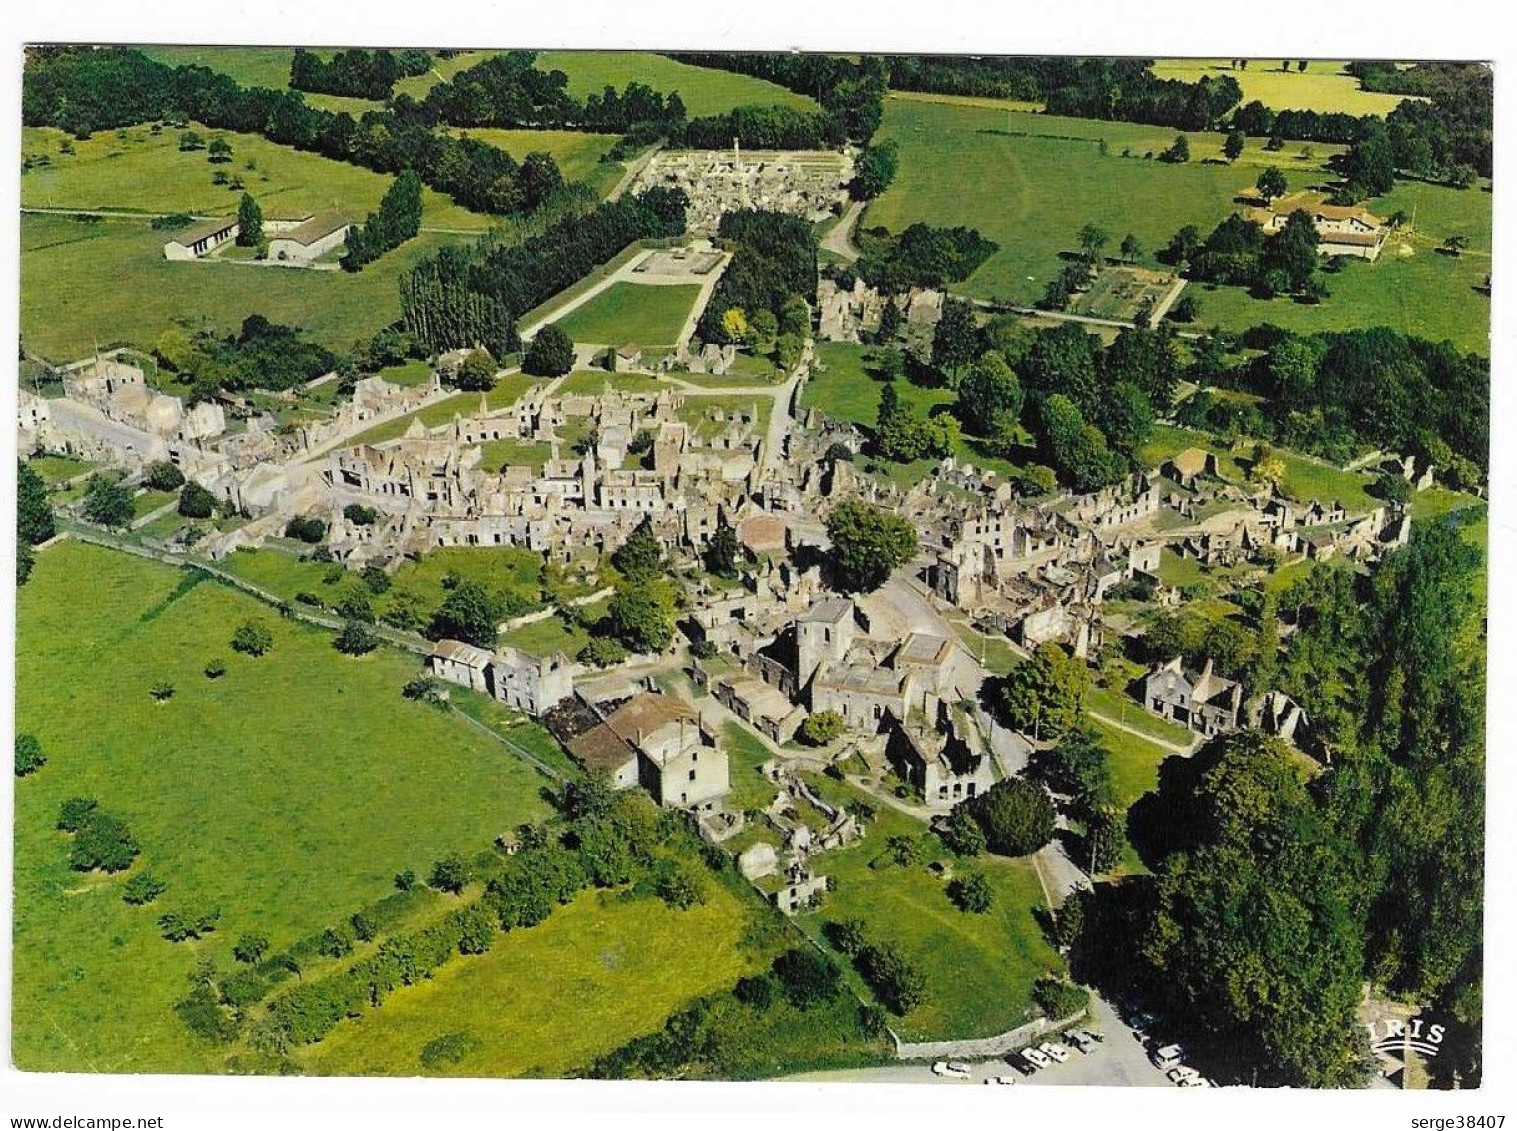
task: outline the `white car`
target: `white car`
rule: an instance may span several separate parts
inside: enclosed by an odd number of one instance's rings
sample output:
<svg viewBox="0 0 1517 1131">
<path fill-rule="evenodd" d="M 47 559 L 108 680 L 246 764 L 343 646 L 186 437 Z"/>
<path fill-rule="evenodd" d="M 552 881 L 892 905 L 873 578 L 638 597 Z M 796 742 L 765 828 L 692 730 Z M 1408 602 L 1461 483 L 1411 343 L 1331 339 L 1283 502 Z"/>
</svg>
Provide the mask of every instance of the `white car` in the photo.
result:
<svg viewBox="0 0 1517 1131">
<path fill-rule="evenodd" d="M 1209 1088 L 1214 1086 L 1209 1080 L 1197 1074 L 1193 1076 L 1184 1078 L 1178 1081 L 1178 1086 L 1184 1088 L 1188 1087 L 1205 1088 Z"/>
<path fill-rule="evenodd" d="M 1070 1051 L 1065 1045 L 1055 1042 L 1046 1042 L 1039 1046 L 1039 1051 L 1052 1060 L 1061 1064 L 1067 1062 L 1070 1058 Z"/>
<path fill-rule="evenodd" d="M 1035 1048 L 1023 1049 L 1021 1055 L 1035 1069 L 1047 1068 L 1052 1062 L 1044 1053 Z"/>
<path fill-rule="evenodd" d="M 1200 1079 L 1200 1074 L 1193 1068 L 1183 1065 L 1176 1065 L 1166 1071 L 1166 1076 L 1173 1084 L 1183 1087 L 1196 1086 L 1194 1081 Z"/>
<path fill-rule="evenodd" d="M 1065 1034 L 1067 1042 L 1084 1055 L 1089 1055 L 1096 1048 L 1096 1040 L 1091 1034 L 1083 1030 L 1073 1030 Z"/>
<path fill-rule="evenodd" d="M 1016 1077 L 1004 1075 L 988 1076 L 984 1082 L 987 1085 L 1015 1085 L 1017 1081 Z"/>
<path fill-rule="evenodd" d="M 1154 1053 L 1152 1058 L 1155 1064 L 1162 1069 L 1168 1070 L 1179 1064 L 1184 1055 L 1184 1047 L 1178 1044 L 1171 1044 L 1157 1049 Z"/>
<path fill-rule="evenodd" d="M 934 1063 L 931 1070 L 935 1075 L 947 1078 L 967 1080 L 972 1078 L 967 1066 L 954 1062 L 939 1061 Z"/>
</svg>

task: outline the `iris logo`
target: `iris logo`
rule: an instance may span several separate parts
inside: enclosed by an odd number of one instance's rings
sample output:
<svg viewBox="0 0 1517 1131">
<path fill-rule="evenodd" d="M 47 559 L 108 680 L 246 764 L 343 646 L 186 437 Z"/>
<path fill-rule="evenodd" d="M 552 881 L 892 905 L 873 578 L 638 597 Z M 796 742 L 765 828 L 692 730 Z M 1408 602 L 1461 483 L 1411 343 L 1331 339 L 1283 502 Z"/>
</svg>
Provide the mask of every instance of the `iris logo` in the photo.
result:
<svg viewBox="0 0 1517 1131">
<path fill-rule="evenodd" d="M 1425 1058 L 1437 1055 L 1445 1035 L 1445 1027 L 1440 1024 L 1425 1024 L 1421 1017 L 1406 1021 L 1395 1019 L 1366 1023 L 1372 1049 L 1376 1054 L 1399 1056 L 1410 1050 Z"/>
</svg>

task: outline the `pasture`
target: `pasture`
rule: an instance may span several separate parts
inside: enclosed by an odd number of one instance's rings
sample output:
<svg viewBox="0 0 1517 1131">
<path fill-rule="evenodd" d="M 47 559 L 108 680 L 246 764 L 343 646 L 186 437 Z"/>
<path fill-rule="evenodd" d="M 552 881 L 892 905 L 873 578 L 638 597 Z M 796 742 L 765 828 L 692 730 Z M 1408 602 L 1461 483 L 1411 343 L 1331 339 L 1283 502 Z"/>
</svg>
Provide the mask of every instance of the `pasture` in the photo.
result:
<svg viewBox="0 0 1517 1131">
<path fill-rule="evenodd" d="M 201 66 L 228 76 L 242 86 L 284 90 L 288 88 L 294 52 L 293 47 L 242 46 L 158 45 L 139 48 L 144 55 L 167 66 Z M 321 52 L 323 59 L 330 53 Z"/>
<path fill-rule="evenodd" d="M 1282 70 L 1280 59 L 1249 59 L 1247 69 L 1234 70 L 1227 59 L 1155 59 L 1152 70 L 1156 77 L 1192 82 L 1204 77 L 1231 76 L 1241 86 L 1243 103 L 1256 100 L 1275 110 L 1298 109 L 1365 115 L 1385 115 L 1395 108 L 1406 96 L 1361 90 L 1358 79 L 1344 72 L 1345 62 L 1337 60 L 1309 60 L 1305 73 L 1298 71 L 1295 59 L 1288 70 Z"/>
<path fill-rule="evenodd" d="M 923 1003 L 903 1018 L 891 1018 L 891 1027 L 905 1039 L 926 1040 L 986 1036 L 1018 1026 L 1032 1016 L 1031 988 L 1039 975 L 1064 968 L 1060 956 L 1046 941 L 1032 913 L 1044 900 L 1031 860 L 984 856 L 971 861 L 956 861 L 918 821 L 870 799 L 877 812 L 864 841 L 821 857 L 819 870 L 838 879 L 837 889 L 827 895 L 822 911 L 798 916 L 800 927 L 830 950 L 823 931 L 824 921 L 862 918 L 870 938 L 894 944 L 921 972 L 927 984 Z M 886 853 L 886 841 L 896 835 L 927 838 L 930 859 L 945 859 L 958 871 L 974 868 L 983 871 L 994 889 L 994 904 L 987 914 L 963 913 L 947 898 L 946 883 L 921 864 L 896 865 Z M 859 798 L 853 788 L 817 776 L 808 779 L 829 801 L 846 802 Z M 859 982 L 858 989 L 869 1000 L 869 991 Z M 848 959 L 838 955 L 839 964 L 848 969 Z"/>
<path fill-rule="evenodd" d="M 662 1025 L 666 1017 L 694 998 L 726 988 L 761 965 L 761 959 L 739 946 L 754 910 L 710 876 L 704 876 L 706 903 L 686 911 L 673 910 L 654 897 L 631 898 L 619 892 L 588 891 L 535 927 L 508 933 L 484 956 L 454 959 L 428 981 L 395 991 L 380 1008 L 340 1024 L 328 1038 L 299 1055 L 304 1067 L 314 1074 L 408 1076 L 422 1074 L 507 1077 L 559 1075 Z M 437 1036 L 460 1031 L 475 1039 L 472 1050 L 455 1064 L 427 1070 L 419 1060 L 421 1049 Z"/>
<path fill-rule="evenodd" d="M 511 130 L 484 128 L 472 128 L 456 132 L 506 151 L 518 160 L 524 159 L 529 153 L 540 152 L 549 154 L 559 166 L 565 180 L 585 181 L 601 196 L 605 196 L 620 178 L 624 168 L 620 162 L 600 160 L 618 140 L 617 135 L 561 130 Z"/>
<path fill-rule="evenodd" d="M 1252 139 L 1236 166 L 1202 161 L 1220 154 L 1220 134 L 1190 134 L 1191 163 L 1172 166 L 1144 156 L 1165 150 L 1177 135 L 1172 129 L 890 97 L 878 138 L 895 140 L 900 150 L 899 169 L 892 186 L 868 207 L 860 225 L 899 232 L 914 221 L 975 227 L 1001 247 L 971 278 L 954 289 L 978 298 L 995 298 L 1030 305 L 1063 266 L 1058 254 L 1075 250 L 1079 228 L 1091 222 L 1108 231 L 1110 254 L 1129 231 L 1152 253 L 1188 223 L 1207 231 L 1234 210 L 1234 197 L 1253 182 L 1263 164 L 1281 165 L 1293 185 L 1312 183 L 1325 175 L 1321 163 L 1339 147 L 1316 145 L 1309 160 L 1291 148 L 1277 155 L 1263 152 L 1263 139 Z"/>
<path fill-rule="evenodd" d="M 740 105 L 784 105 L 813 112 L 819 108 L 814 100 L 767 81 L 739 74 L 684 64 L 650 52 L 594 51 L 545 51 L 538 54 L 537 67 L 543 70 L 562 70 L 568 77 L 568 92 L 577 99 L 600 93 L 608 84 L 620 91 L 630 82 L 640 82 L 663 94 L 678 92 L 690 118 L 724 113 Z"/>
<path fill-rule="evenodd" d="M 147 215 L 183 212 L 199 216 L 235 215 L 243 191 L 212 182 L 216 172 L 241 181 L 269 219 L 296 217 L 323 210 L 335 210 L 357 223 L 376 207 L 394 178 L 359 167 L 276 144 L 256 134 L 244 134 L 191 123 L 185 129 L 165 128 L 155 134 L 152 126 L 135 126 L 78 141 L 51 127 L 26 127 L 23 132 L 23 157 L 47 156 L 48 164 L 29 169 L 22 177 L 22 208 L 140 212 Z M 485 232 L 493 218 L 461 208 L 444 195 L 423 187 L 423 226 Z M 179 139 L 186 131 L 197 133 L 205 145 L 217 137 L 231 144 L 231 161 L 213 165 L 205 148 L 181 152 Z M 66 141 L 73 153 L 61 152 Z"/>
<path fill-rule="evenodd" d="M 208 1072 L 220 1068 L 217 1052 L 196 1040 L 173 1013 L 198 958 L 230 966 L 230 945 L 242 932 L 264 933 L 277 951 L 386 894 L 400 869 L 426 870 L 439 855 L 484 847 L 505 826 L 544 815 L 540 778 L 498 744 L 435 709 L 402 700 L 398 689 L 417 669 L 415 658 L 385 649 L 356 660 L 334 652 L 329 635 L 280 619 L 272 610 L 227 588 L 162 565 L 70 541 L 44 550 L 18 600 L 17 727 L 38 737 L 49 760 L 43 770 L 17 784 L 15 815 L 14 1062 L 31 1071 Z M 143 849 L 133 871 L 113 876 L 69 870 L 66 837 L 53 828 L 62 800 L 89 796 L 125 821 Z M 166 910 L 221 909 L 218 931 L 197 943 L 171 944 L 159 937 L 155 918 Z M 275 638 L 273 651 L 256 660 L 229 649 L 232 630 L 250 616 L 267 623 Z M 125 879 L 146 869 L 168 883 L 167 891 L 149 907 L 131 907 L 120 899 Z M 176 694 L 160 705 L 148 693 L 159 680 L 173 684 Z M 214 681 L 202 674 L 209 659 L 220 657 L 228 672 Z"/>
<path fill-rule="evenodd" d="M 22 215 L 21 332 L 28 349 L 56 362 L 71 360 L 116 343 L 148 348 L 172 324 L 232 332 L 253 312 L 304 329 L 311 339 L 334 350 L 347 350 L 399 317 L 398 276 L 454 237 L 423 234 L 354 274 L 208 262 L 169 262 L 162 257 L 163 232 L 153 230 L 145 220 L 103 220 L 91 223 L 60 216 Z"/>
<path fill-rule="evenodd" d="M 618 281 L 556 322 L 576 343 L 616 346 L 631 343 L 650 351 L 672 349 L 692 311 L 701 289 L 699 285 L 643 285 Z M 645 364 L 657 361 L 656 357 L 644 357 Z"/>
</svg>

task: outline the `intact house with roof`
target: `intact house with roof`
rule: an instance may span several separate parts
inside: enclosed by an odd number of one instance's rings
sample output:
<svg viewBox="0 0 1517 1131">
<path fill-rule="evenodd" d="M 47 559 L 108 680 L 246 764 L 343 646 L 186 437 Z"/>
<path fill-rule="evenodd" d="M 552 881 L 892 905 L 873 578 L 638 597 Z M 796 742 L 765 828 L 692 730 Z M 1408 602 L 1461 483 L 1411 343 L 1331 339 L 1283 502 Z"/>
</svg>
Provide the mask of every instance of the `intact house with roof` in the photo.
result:
<svg viewBox="0 0 1517 1131">
<path fill-rule="evenodd" d="M 1304 211 L 1312 221 L 1319 238 L 1318 250 L 1320 254 L 1361 258 L 1374 262 L 1378 257 L 1389 233 L 1389 224 L 1361 205 L 1343 206 L 1328 204 L 1320 193 L 1301 191 L 1278 199 L 1261 208 L 1250 206 L 1242 210 L 1243 217 L 1259 224 L 1268 235 L 1282 230 L 1290 214 Z"/>
<path fill-rule="evenodd" d="M 239 229 L 236 217 L 224 217 L 195 223 L 175 233 L 162 247 L 165 259 L 181 261 L 197 259 L 209 254 L 237 236 Z"/>
<path fill-rule="evenodd" d="M 268 246 L 268 259 L 284 262 L 311 263 L 327 252 L 343 244 L 351 224 L 336 212 L 324 212 L 312 216 L 292 228 L 271 235 Z"/>
<path fill-rule="evenodd" d="M 1239 727 L 1243 700 L 1241 683 L 1215 675 L 1212 660 L 1208 658 L 1201 673 L 1194 675 L 1185 671 L 1180 656 L 1157 667 L 1145 678 L 1144 703 L 1147 708 L 1164 718 L 1184 726 L 1198 734 L 1208 737 L 1235 730 Z"/>
</svg>

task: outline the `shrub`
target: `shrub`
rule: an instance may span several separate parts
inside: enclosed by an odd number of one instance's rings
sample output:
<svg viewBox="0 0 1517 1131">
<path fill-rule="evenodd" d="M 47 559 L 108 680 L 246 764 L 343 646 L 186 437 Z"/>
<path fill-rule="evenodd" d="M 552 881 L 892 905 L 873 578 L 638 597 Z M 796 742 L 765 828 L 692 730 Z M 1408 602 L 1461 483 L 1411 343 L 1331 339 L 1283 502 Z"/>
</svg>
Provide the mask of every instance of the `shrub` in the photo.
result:
<svg viewBox="0 0 1517 1131">
<path fill-rule="evenodd" d="M 840 714 L 829 710 L 811 714 L 805 719 L 800 728 L 800 735 L 807 744 L 815 746 L 824 746 L 836 739 L 846 730 L 846 722 Z"/>
<path fill-rule="evenodd" d="M 454 854 L 438 860 L 435 864 L 428 881 L 429 885 L 435 889 L 457 894 L 474 879 L 474 873 L 471 865 L 460 855 Z"/>
<path fill-rule="evenodd" d="M 107 872 L 117 872 L 126 870 L 141 851 L 124 823 L 120 819 L 96 810 L 76 834 L 69 855 L 70 867 L 80 871 L 100 870 Z"/>
<path fill-rule="evenodd" d="M 998 782 L 978 797 L 964 803 L 984 831 L 988 848 L 993 852 L 1010 856 L 1028 855 L 1045 845 L 1053 837 L 1056 815 L 1052 802 L 1043 787 L 1019 778 Z"/>
<path fill-rule="evenodd" d="M 372 918 L 363 912 L 356 912 L 349 921 L 355 936 L 360 941 L 372 941 L 376 936 L 379 927 Z"/>
<path fill-rule="evenodd" d="M 426 703 L 440 709 L 446 709 L 448 702 L 447 696 L 440 682 L 435 678 L 423 675 L 414 677 L 401 688 L 403 697 L 410 700 Z"/>
<path fill-rule="evenodd" d="M 857 955 L 867 943 L 867 939 L 864 922 L 856 917 L 851 919 L 827 922 L 823 929 L 830 943 L 841 953 L 851 958 Z"/>
<path fill-rule="evenodd" d="M 177 490 L 185 484 L 185 478 L 180 469 L 167 460 L 150 463 L 144 471 L 143 478 L 144 485 L 151 489 L 165 492 Z"/>
<path fill-rule="evenodd" d="M 273 648 L 273 636 L 267 625 L 258 620 L 250 619 L 238 627 L 231 639 L 231 646 L 235 651 L 254 657 L 261 657 Z"/>
<path fill-rule="evenodd" d="M 381 566 L 370 564 L 363 569 L 360 575 L 362 581 L 369 590 L 376 595 L 382 594 L 390 589 L 393 583 L 391 577 Z"/>
<path fill-rule="evenodd" d="M 760 974 L 740 979 L 734 988 L 734 996 L 741 1002 L 760 1012 L 767 1011 L 773 1003 L 775 992 L 775 983 L 768 975 Z"/>
<path fill-rule="evenodd" d="M 165 702 L 174 696 L 175 690 L 174 686 L 170 683 L 164 682 L 159 682 L 150 689 L 150 693 L 153 699 L 157 702 Z"/>
<path fill-rule="evenodd" d="M 661 864 L 655 882 L 655 891 L 659 898 L 667 905 L 680 910 L 687 910 L 704 902 L 705 896 L 699 881 L 686 867 L 673 861 L 666 861 Z"/>
<path fill-rule="evenodd" d="M 859 951 L 854 962 L 860 974 L 886 1008 L 898 1015 L 904 1015 L 921 1003 L 925 992 L 925 980 L 919 971 L 889 944 L 869 944 Z"/>
<path fill-rule="evenodd" d="M 142 872 L 128 879 L 123 889 L 122 900 L 132 905 L 144 905 L 153 901 L 166 890 L 167 884 L 148 872 Z"/>
<path fill-rule="evenodd" d="M 207 678 L 213 680 L 218 679 L 225 675 L 227 670 L 224 660 L 218 657 L 208 661 L 204 669 L 204 673 Z"/>
<path fill-rule="evenodd" d="M 408 869 L 397 874 L 394 880 L 395 887 L 401 891 L 408 891 L 412 890 L 418 886 L 418 880 L 414 870 Z"/>
<path fill-rule="evenodd" d="M 98 807 L 98 802 L 93 799 L 75 797 L 67 800 L 61 806 L 56 828 L 66 832 L 77 833 L 91 820 Z"/>
<path fill-rule="evenodd" d="M 195 519 L 207 519 L 213 515 L 215 507 L 215 496 L 205 488 L 192 481 L 183 484 L 177 507 L 178 513 L 183 517 Z"/>
<path fill-rule="evenodd" d="M 167 941 L 176 942 L 199 938 L 214 931 L 221 916 L 219 908 L 208 911 L 198 912 L 168 912 L 159 917 L 160 932 Z"/>
<path fill-rule="evenodd" d="M 457 1064 L 479 1045 L 477 1039 L 462 1031 L 456 1031 L 434 1038 L 425 1045 L 419 1055 L 420 1064 L 425 1068 L 434 1069 L 447 1065 Z"/>
<path fill-rule="evenodd" d="M 175 1004 L 174 1011 L 190 1030 L 202 1038 L 219 1043 L 229 1043 L 237 1037 L 237 1023 L 221 1005 L 215 993 L 208 984 L 202 983 L 197 985 L 186 998 Z"/>
<path fill-rule="evenodd" d="M 717 647 L 712 641 L 703 639 L 692 643 L 689 650 L 692 657 L 696 659 L 710 659 L 717 654 Z"/>
<path fill-rule="evenodd" d="M 592 638 L 580 651 L 577 657 L 580 661 L 595 667 L 610 667 L 626 659 L 627 651 L 620 642 L 610 636 L 598 636 Z"/>
<path fill-rule="evenodd" d="M 1033 991 L 1034 1002 L 1047 1018 L 1053 1020 L 1061 1019 L 1089 1006 L 1089 994 L 1085 989 L 1061 979 L 1046 975 L 1036 981 Z"/>
<path fill-rule="evenodd" d="M 322 541 L 326 534 L 327 528 L 324 521 L 314 516 L 297 516 L 290 519 L 285 528 L 285 536 L 313 545 Z"/>
<path fill-rule="evenodd" d="M 255 934 L 246 934 L 239 937 L 235 943 L 233 949 L 234 958 L 238 961 L 247 964 L 253 964 L 259 961 L 266 952 L 270 943 L 266 937 Z"/>
<path fill-rule="evenodd" d="M 242 970 L 234 973 L 220 983 L 220 999 L 226 1005 L 235 1009 L 241 1009 L 262 1000 L 270 989 L 269 983 L 252 970 Z"/>
<path fill-rule="evenodd" d="M 346 506 L 343 511 L 344 518 L 355 525 L 362 526 L 372 525 L 377 521 L 378 512 L 375 508 L 356 503 L 351 503 Z"/>
<path fill-rule="evenodd" d="M 341 958 L 352 952 L 352 940 L 345 931 L 330 927 L 324 930 L 318 941 L 318 950 L 320 954 L 332 958 Z"/>
<path fill-rule="evenodd" d="M 945 819 L 941 820 L 936 831 L 946 847 L 958 856 L 974 857 L 985 851 L 987 845 L 985 833 L 966 806 L 961 803 L 953 808 Z"/>
<path fill-rule="evenodd" d="M 775 959 L 772 969 L 790 1003 L 797 1008 L 804 1010 L 815 1004 L 834 1001 L 842 989 L 841 976 L 837 968 L 824 956 L 810 949 L 791 949 Z"/>
<path fill-rule="evenodd" d="M 334 639 L 334 646 L 338 651 L 348 655 L 356 656 L 366 654 L 374 650 L 381 641 L 372 626 L 354 618 L 346 621 L 342 629 Z"/>
<path fill-rule="evenodd" d="M 986 877 L 982 873 L 974 872 L 965 876 L 956 878 L 949 884 L 948 893 L 950 898 L 960 910 L 969 913 L 983 914 L 989 912 L 994 900 L 994 892 Z"/>
<path fill-rule="evenodd" d="M 35 772 L 46 764 L 47 759 L 43 753 L 39 740 L 33 735 L 26 733 L 18 733 L 14 740 L 15 773 L 16 777 L 25 777 Z"/>
</svg>

